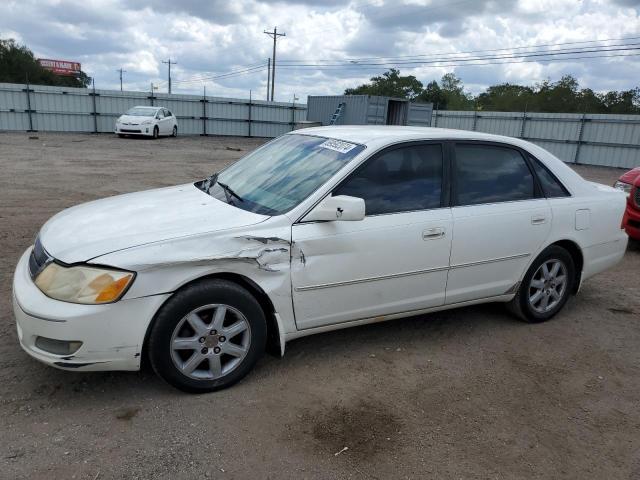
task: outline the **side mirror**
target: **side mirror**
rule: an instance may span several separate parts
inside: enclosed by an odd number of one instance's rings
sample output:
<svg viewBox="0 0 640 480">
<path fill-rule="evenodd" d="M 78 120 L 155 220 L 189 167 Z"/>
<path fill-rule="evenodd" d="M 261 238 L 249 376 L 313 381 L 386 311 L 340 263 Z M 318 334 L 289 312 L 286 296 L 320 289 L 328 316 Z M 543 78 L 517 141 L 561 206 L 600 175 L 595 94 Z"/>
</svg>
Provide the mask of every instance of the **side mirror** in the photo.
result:
<svg viewBox="0 0 640 480">
<path fill-rule="evenodd" d="M 324 199 L 309 212 L 303 219 L 303 221 L 359 221 L 365 218 L 365 201 L 361 198 L 342 195 L 343 196 L 329 196 Z"/>
</svg>

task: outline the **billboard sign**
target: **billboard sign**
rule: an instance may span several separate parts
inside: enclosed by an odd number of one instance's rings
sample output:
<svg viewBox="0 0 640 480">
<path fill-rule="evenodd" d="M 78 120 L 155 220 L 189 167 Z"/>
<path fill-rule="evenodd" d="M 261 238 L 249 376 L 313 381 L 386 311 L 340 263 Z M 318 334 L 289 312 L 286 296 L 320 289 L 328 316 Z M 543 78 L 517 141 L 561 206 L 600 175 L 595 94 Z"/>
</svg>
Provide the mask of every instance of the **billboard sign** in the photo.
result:
<svg viewBox="0 0 640 480">
<path fill-rule="evenodd" d="M 67 61 L 63 60 L 43 59 L 36 59 L 42 67 L 53 72 L 58 75 L 65 75 L 74 76 L 80 73 L 81 69 L 81 64 L 77 62 Z"/>
</svg>

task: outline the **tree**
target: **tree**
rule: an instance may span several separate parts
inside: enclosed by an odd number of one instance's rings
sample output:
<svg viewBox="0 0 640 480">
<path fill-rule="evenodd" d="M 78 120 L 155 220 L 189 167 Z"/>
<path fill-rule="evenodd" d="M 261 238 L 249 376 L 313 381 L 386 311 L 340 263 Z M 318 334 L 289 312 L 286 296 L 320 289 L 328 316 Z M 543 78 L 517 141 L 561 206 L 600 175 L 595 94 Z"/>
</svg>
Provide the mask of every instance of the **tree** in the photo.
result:
<svg viewBox="0 0 640 480">
<path fill-rule="evenodd" d="M 399 70 L 395 69 L 391 69 L 380 76 L 372 77 L 369 84 L 364 84 L 354 88 L 349 88 L 345 90 L 344 95 L 375 95 L 402 98 L 413 100 L 422 92 L 422 83 L 413 76 L 400 76 Z"/>
<path fill-rule="evenodd" d="M 533 104 L 534 90 L 529 87 L 504 83 L 497 85 L 488 87 L 486 91 L 478 95 L 476 99 L 477 103 L 479 109 L 489 111 L 517 111 L 532 110 Z"/>
<path fill-rule="evenodd" d="M 580 104 L 577 79 L 570 75 L 565 75 L 559 81 L 552 83 L 547 79 L 537 86 L 536 99 L 536 111 L 540 111 L 554 113 L 572 113 L 584 111 Z"/>
<path fill-rule="evenodd" d="M 452 110 L 466 110 L 474 107 L 474 101 L 473 97 L 465 92 L 462 80 L 452 73 L 446 73 L 441 80 L 441 87 L 446 100 L 447 109 Z"/>
<path fill-rule="evenodd" d="M 433 103 L 435 108 L 443 110 L 447 110 L 447 98 L 445 94 L 441 88 L 436 80 L 431 80 L 424 89 L 416 99 L 418 101 L 428 103 Z"/>
<path fill-rule="evenodd" d="M 46 85 L 78 87 L 87 87 L 90 83 L 90 78 L 82 71 L 77 77 L 69 76 L 60 76 L 40 66 L 31 50 L 24 45 L 19 45 L 12 39 L 0 39 L 0 82 L 13 83 L 25 83 L 28 75 L 29 82 L 33 84 Z"/>
<path fill-rule="evenodd" d="M 601 96 L 602 102 L 604 106 L 606 113 L 620 113 L 624 114 L 633 113 L 640 113 L 640 88 L 637 87 L 631 90 L 616 92 L 618 91 L 611 91 Z"/>
<path fill-rule="evenodd" d="M 439 82 L 432 80 L 422 89 L 422 83 L 413 76 L 401 76 L 398 70 L 392 69 L 380 76 L 371 78 L 371 83 L 345 90 L 345 94 L 364 94 L 392 96 L 433 103 L 435 108 L 442 110 L 462 110 L 479 109 L 487 111 L 521 111 L 559 113 L 597 113 L 640 114 L 640 87 L 624 91 L 614 91 L 599 93 L 587 88 L 580 89 L 579 82 L 571 75 L 565 75 L 557 81 L 546 80 L 533 86 L 525 86 L 506 83 L 491 86 L 475 97 L 465 91 L 462 80 L 452 73 L 445 74 Z"/>
</svg>

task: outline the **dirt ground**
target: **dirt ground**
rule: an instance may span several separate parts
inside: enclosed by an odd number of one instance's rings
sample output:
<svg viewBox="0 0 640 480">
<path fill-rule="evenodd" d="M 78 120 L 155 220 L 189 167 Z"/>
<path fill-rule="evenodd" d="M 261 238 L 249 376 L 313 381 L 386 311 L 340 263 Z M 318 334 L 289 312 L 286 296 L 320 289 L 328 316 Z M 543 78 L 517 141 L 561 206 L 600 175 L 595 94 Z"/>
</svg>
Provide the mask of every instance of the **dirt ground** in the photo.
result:
<svg viewBox="0 0 640 480">
<path fill-rule="evenodd" d="M 323 478 L 548 479 L 638 479 L 640 470 L 640 248 L 632 243 L 621 265 L 586 282 L 582 290 L 553 321 L 533 326 L 513 320 L 500 305 L 484 305 L 313 336 L 291 342 L 283 359 L 266 356 L 246 379 L 227 391 L 197 396 L 183 394 L 164 384 L 150 372 L 81 374 L 54 370 L 31 359 L 19 348 L 11 307 L 11 275 L 21 252 L 30 245 L 43 222 L 60 209 L 95 198 L 200 179 L 260 144 L 260 139 L 187 137 L 157 140 L 118 139 L 110 135 L 16 134 L 0 134 L 0 478 L 63 479 Z M 577 170 L 586 177 L 612 185 L 620 170 L 580 166 Z"/>
</svg>

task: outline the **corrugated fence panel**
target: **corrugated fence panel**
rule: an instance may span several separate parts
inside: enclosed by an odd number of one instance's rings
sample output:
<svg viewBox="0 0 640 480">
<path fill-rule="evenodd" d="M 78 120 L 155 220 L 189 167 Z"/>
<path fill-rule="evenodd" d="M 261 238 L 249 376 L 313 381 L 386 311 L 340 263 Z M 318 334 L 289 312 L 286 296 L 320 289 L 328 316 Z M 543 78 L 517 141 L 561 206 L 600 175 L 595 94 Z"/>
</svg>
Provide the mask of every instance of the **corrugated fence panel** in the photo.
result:
<svg viewBox="0 0 640 480">
<path fill-rule="evenodd" d="M 522 123 L 522 118 L 508 117 L 503 117 L 493 114 L 497 112 L 484 112 L 476 118 L 476 130 L 482 132 L 501 135 L 514 136 L 519 136 Z"/>
<path fill-rule="evenodd" d="M 547 150 L 560 159 L 568 163 L 572 163 L 574 158 L 576 154 L 577 144 L 563 143 L 556 142 L 552 141 L 538 140 L 529 140 L 532 142 Z"/>
<path fill-rule="evenodd" d="M 473 130 L 474 121 L 472 112 L 446 112 L 449 113 L 454 113 L 454 115 L 441 115 L 441 111 L 436 114 L 439 116 L 437 126 L 443 128 L 448 128 L 468 130 Z"/>
<path fill-rule="evenodd" d="M 123 92 L 112 90 L 89 89 L 30 85 L 28 97 L 26 85 L 14 84 L 0 84 L 0 130 L 11 130 L 26 131 L 30 129 L 44 131 L 89 132 L 113 132 L 116 118 L 134 106 L 162 106 L 169 109 L 177 117 L 180 134 L 194 134 L 273 137 L 291 131 L 295 123 L 306 120 L 306 105 L 217 97 L 204 97 L 196 95 L 164 94 L 145 92 Z"/>
<path fill-rule="evenodd" d="M 640 151 L 636 148 L 627 148 L 607 146 L 589 145 L 582 145 L 579 157 L 579 163 L 593 165 L 610 166 L 622 168 L 628 168 L 640 166 Z"/>
<path fill-rule="evenodd" d="M 447 128 L 478 131 L 520 138 L 533 142 L 546 149 L 565 162 L 628 168 L 640 165 L 640 115 L 572 114 L 550 113 L 443 111 L 433 113 L 432 126 Z"/>
</svg>

